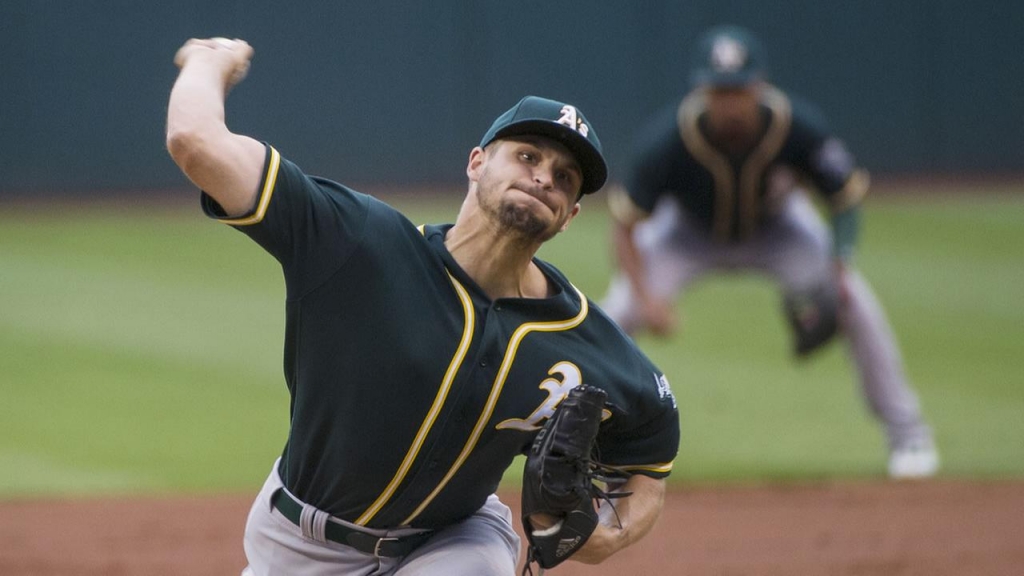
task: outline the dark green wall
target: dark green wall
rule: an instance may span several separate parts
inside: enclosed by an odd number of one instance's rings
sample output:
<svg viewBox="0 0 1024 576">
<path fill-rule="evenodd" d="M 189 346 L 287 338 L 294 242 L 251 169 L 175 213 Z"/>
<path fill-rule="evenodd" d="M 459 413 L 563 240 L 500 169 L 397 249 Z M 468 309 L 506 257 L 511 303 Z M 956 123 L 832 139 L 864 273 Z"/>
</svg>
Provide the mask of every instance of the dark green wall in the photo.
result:
<svg viewBox="0 0 1024 576">
<path fill-rule="evenodd" d="M 5 0 L 0 4 L 0 193 L 117 189 L 159 190 L 187 184 L 163 150 L 166 97 L 175 77 L 172 54 L 188 36 L 239 36 L 257 49 L 250 77 L 230 95 L 228 117 L 231 128 L 271 142 L 307 170 L 352 184 L 463 183 L 465 157 L 494 117 L 528 92 L 576 102 L 597 127 L 616 177 L 636 124 L 655 108 L 679 97 L 685 88 L 690 47 L 698 34 L 709 25 L 731 21 L 752 28 L 765 42 L 773 80 L 818 104 L 864 164 L 877 173 L 918 172 L 1019 173 L 1024 165 L 1024 2 L 926 0 L 841 2 L 805 1 L 500 1 L 482 0 L 289 2 L 184 0 L 177 2 Z"/>
</svg>

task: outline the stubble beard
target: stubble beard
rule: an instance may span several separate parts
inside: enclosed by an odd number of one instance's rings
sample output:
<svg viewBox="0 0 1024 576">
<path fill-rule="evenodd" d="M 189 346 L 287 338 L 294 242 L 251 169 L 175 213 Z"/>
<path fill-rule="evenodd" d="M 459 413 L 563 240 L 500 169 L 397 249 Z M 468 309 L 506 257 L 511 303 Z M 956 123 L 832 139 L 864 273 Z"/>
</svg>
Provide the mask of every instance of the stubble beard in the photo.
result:
<svg viewBox="0 0 1024 576">
<path fill-rule="evenodd" d="M 543 243 L 555 236 L 557 229 L 549 228 L 549 223 L 540 218 L 528 207 L 507 197 L 501 196 L 494 186 L 481 182 L 479 191 L 481 207 L 492 216 L 499 226 L 502 232 L 518 239 L 525 243 Z"/>
<path fill-rule="evenodd" d="M 499 208 L 499 222 L 503 231 L 525 240 L 544 242 L 553 237 L 554 233 L 548 229 L 547 223 L 538 218 L 534 213 L 524 206 L 515 204 L 504 200 Z"/>
</svg>

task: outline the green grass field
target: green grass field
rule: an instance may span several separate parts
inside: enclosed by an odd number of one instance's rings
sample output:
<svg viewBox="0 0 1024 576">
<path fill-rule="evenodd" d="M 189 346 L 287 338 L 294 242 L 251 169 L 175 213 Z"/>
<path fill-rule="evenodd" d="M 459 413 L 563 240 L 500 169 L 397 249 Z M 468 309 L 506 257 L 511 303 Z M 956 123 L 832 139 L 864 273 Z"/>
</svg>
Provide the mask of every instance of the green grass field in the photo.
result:
<svg viewBox="0 0 1024 576">
<path fill-rule="evenodd" d="M 285 441 L 288 403 L 281 373 L 284 292 L 277 264 L 240 234 L 204 218 L 195 207 L 0 205 L 0 497 L 141 492 L 256 490 Z M 1024 476 L 1024 195 L 967 193 L 937 198 L 890 196 L 869 199 L 858 263 L 887 308 L 903 349 L 908 369 L 939 439 L 946 476 L 982 478 Z M 807 364 L 793 363 L 775 289 L 760 277 L 738 276 L 708 279 L 683 298 L 684 331 L 672 340 L 640 339 L 640 344 L 669 376 L 679 402 L 683 439 L 672 480 L 687 483 L 882 477 L 885 457 L 884 436 L 865 411 L 842 347 L 833 345 Z M 569 232 L 546 246 L 541 256 L 561 267 L 583 291 L 600 298 L 611 266 L 602 202 L 590 201 Z M 401 197 L 391 201 L 418 222 L 451 221 L 459 199 L 432 203 Z"/>
</svg>

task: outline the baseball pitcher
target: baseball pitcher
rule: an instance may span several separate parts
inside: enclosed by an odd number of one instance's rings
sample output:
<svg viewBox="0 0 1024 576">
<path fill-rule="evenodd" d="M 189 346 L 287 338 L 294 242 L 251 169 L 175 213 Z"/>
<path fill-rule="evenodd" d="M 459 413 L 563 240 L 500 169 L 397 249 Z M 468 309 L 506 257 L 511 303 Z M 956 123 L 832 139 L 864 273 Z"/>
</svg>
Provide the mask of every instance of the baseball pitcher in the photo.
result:
<svg viewBox="0 0 1024 576">
<path fill-rule="evenodd" d="M 190 39 L 174 57 L 181 70 L 170 95 L 166 143 L 173 159 L 200 190 L 205 213 L 246 235 L 281 264 L 285 285 L 284 379 L 291 397 L 288 440 L 252 507 L 245 529 L 246 575 L 512 575 L 521 551 L 510 511 L 494 493 L 515 455 L 530 453 L 523 520 L 529 531 L 529 559 L 544 569 L 568 558 L 596 564 L 640 537 L 655 523 L 680 436 L 677 409 L 664 374 L 554 266 L 533 256 L 544 242 L 567 229 L 580 211 L 580 199 L 601 189 L 608 174 L 597 133 L 580 108 L 561 102 L 529 95 L 496 119 L 467 159 L 468 192 L 454 224 L 416 226 L 389 205 L 338 183 L 309 175 L 274 146 L 230 131 L 224 121 L 226 92 L 245 77 L 254 51 L 245 41 L 221 39 Z"/>
</svg>

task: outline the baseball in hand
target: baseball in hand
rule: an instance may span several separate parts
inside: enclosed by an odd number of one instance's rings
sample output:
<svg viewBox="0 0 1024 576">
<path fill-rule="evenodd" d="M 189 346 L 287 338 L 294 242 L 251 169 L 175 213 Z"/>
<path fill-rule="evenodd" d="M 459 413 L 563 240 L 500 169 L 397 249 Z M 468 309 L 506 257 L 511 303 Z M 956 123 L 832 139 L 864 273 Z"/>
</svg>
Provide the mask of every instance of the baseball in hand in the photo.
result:
<svg viewBox="0 0 1024 576">
<path fill-rule="evenodd" d="M 243 41 L 233 40 L 223 37 L 214 37 L 210 39 L 215 43 L 217 48 L 223 48 L 231 51 L 235 60 L 235 65 L 228 79 L 229 85 L 232 86 L 240 82 L 246 77 L 249 67 L 249 63 L 248 58 L 251 57 L 251 48 L 247 55 L 245 50 L 249 46 Z"/>
</svg>

